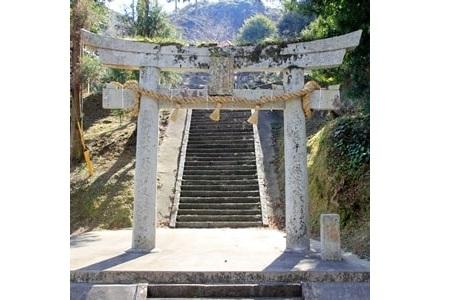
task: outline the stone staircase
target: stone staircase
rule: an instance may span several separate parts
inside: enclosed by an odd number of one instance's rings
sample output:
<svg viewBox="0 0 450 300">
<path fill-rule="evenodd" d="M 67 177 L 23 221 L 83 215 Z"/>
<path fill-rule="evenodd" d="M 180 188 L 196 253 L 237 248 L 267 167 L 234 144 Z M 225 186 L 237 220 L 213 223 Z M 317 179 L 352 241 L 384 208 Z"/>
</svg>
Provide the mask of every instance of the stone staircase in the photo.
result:
<svg viewBox="0 0 450 300">
<path fill-rule="evenodd" d="M 260 197 L 256 165 L 253 126 L 246 121 L 251 114 L 250 110 L 221 111 L 221 118 L 219 122 L 212 121 L 208 118 L 212 110 L 192 110 L 190 127 L 181 186 L 181 191 L 176 222 L 176 228 L 207 228 L 228 227 L 232 228 L 262 226 L 262 219 Z"/>
</svg>

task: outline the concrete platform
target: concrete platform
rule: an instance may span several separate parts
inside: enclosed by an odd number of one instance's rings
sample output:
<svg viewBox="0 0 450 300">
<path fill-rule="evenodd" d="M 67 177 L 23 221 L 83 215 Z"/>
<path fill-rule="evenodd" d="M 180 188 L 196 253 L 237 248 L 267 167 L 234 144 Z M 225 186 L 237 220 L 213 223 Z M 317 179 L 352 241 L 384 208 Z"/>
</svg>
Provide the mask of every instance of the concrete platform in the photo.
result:
<svg viewBox="0 0 450 300">
<path fill-rule="evenodd" d="M 320 260 L 320 243 L 312 240 L 312 252 L 306 253 L 285 252 L 285 235 L 282 231 L 260 228 L 232 229 L 173 229 L 159 228 L 157 232 L 157 246 L 159 250 L 155 253 L 143 254 L 126 252 L 131 245 L 131 229 L 100 231 L 94 231 L 71 237 L 71 282 L 118 284 L 149 283 L 169 284 L 198 283 L 223 283 L 221 284 L 272 282 L 369 282 L 369 263 L 349 253 L 344 253 L 342 261 L 333 262 Z"/>
</svg>

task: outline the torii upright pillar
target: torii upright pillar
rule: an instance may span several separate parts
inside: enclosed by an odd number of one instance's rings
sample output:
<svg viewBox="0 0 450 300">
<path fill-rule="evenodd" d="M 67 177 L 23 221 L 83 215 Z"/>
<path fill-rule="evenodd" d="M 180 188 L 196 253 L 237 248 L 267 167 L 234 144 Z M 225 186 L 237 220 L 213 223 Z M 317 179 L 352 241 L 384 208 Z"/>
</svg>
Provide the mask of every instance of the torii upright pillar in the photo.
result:
<svg viewBox="0 0 450 300">
<path fill-rule="evenodd" d="M 159 106 L 157 101 L 145 96 L 141 98 L 137 126 L 136 160 L 135 175 L 135 193 L 133 215 L 133 228 L 132 247 L 131 251 L 140 252 L 149 252 L 155 249 L 156 222 L 157 218 L 156 213 L 157 165 L 157 156 L 159 136 Z M 140 87 L 149 90 L 156 90 L 159 85 L 159 80 L 160 70 L 155 67 L 142 67 L 140 70 L 140 78 L 139 83 Z"/>
<path fill-rule="evenodd" d="M 309 251 L 310 247 L 309 232 L 309 209 L 308 188 L 307 165 L 306 132 L 306 124 L 301 99 L 286 101 L 284 113 L 284 146 L 285 168 L 285 202 L 286 242 L 286 250 L 291 251 Z M 304 71 L 300 68 L 288 68 L 283 73 L 283 82 L 286 92 L 296 91 L 304 87 Z"/>
</svg>

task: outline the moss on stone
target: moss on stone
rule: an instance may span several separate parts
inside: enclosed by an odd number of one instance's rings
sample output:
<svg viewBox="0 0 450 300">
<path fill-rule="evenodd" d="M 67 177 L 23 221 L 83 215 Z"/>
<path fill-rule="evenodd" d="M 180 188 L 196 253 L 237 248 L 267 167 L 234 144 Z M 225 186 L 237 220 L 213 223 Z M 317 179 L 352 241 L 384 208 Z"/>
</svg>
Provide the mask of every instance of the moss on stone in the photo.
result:
<svg viewBox="0 0 450 300">
<path fill-rule="evenodd" d="M 177 46 L 178 49 L 181 50 L 181 47 L 187 46 L 187 45 L 183 40 L 174 38 L 151 38 L 139 36 L 135 36 L 137 37 L 128 38 L 124 38 L 127 40 L 149 43 L 153 44 L 157 44 L 160 46 Z"/>
<path fill-rule="evenodd" d="M 343 153 L 340 149 L 349 149 L 351 143 L 364 147 L 364 143 L 354 137 L 358 135 L 365 136 L 368 132 L 368 127 L 364 125 L 367 117 L 342 117 L 329 123 L 308 140 L 308 171 L 310 203 L 310 221 L 312 236 L 318 238 L 320 230 L 320 213 L 339 213 L 341 219 L 342 243 L 344 248 L 368 259 L 370 246 L 369 235 L 369 217 L 370 199 L 369 164 L 368 159 L 358 160 L 354 163 L 355 156 L 360 157 L 358 153 L 349 152 Z M 340 136 L 345 147 L 339 146 L 336 138 Z M 351 135 L 347 139 L 340 134 L 344 131 Z"/>
</svg>

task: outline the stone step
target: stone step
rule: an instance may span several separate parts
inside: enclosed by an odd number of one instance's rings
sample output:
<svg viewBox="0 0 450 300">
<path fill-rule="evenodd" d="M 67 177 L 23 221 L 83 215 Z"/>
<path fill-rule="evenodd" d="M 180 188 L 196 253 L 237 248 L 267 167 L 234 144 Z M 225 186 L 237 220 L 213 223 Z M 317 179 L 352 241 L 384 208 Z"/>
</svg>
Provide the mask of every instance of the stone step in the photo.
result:
<svg viewBox="0 0 450 300">
<path fill-rule="evenodd" d="M 187 149 L 187 153 L 201 153 L 199 154 L 208 153 L 214 153 L 218 154 L 223 153 L 253 153 L 255 149 L 254 145 L 242 147 L 236 146 L 232 144 L 229 145 L 218 148 L 216 148 L 207 146 L 205 147 L 200 147 L 192 146 L 188 145 Z"/>
<path fill-rule="evenodd" d="M 221 110 L 220 115 L 220 119 L 221 120 L 217 121 L 212 120 L 209 118 L 213 110 L 208 110 L 210 111 L 206 111 L 199 113 L 194 113 L 194 111 L 191 115 L 191 118 L 201 120 L 208 120 L 212 122 L 219 122 L 223 120 L 234 119 L 240 119 L 244 120 L 248 119 L 249 116 L 250 118 L 251 112 L 249 111 L 229 111 Z"/>
<path fill-rule="evenodd" d="M 286 300 L 286 297 L 302 297 L 301 283 L 261 283 L 259 284 L 149 284 L 147 290 L 147 298 L 161 297 L 168 298 L 168 297 L 197 298 L 211 297 L 214 298 L 223 297 L 228 299 L 231 297 L 237 297 L 241 298 L 248 297 L 282 297 Z"/>
<path fill-rule="evenodd" d="M 191 170 L 187 169 L 189 170 L 184 170 L 183 175 L 201 175 L 199 176 L 206 175 L 256 175 L 256 170 Z"/>
<path fill-rule="evenodd" d="M 217 184 L 221 182 L 218 182 L 214 185 L 182 185 L 181 188 L 182 191 L 244 191 L 257 191 L 259 190 L 259 186 L 256 182 L 256 184 L 246 185 L 225 185 Z"/>
<path fill-rule="evenodd" d="M 227 197 L 228 196 L 222 197 L 219 196 L 215 197 L 211 197 L 189 196 L 191 197 L 183 196 L 185 197 L 180 197 L 180 203 L 255 203 L 259 204 L 260 200 L 259 196 L 237 196 L 231 197 L 233 196 Z"/>
<path fill-rule="evenodd" d="M 219 184 L 224 185 L 251 185 L 255 184 L 258 185 L 258 181 L 255 177 L 255 179 L 249 180 L 194 180 L 182 180 L 182 184 L 185 185 L 215 185 Z"/>
<path fill-rule="evenodd" d="M 252 170 L 256 172 L 256 166 L 254 165 L 247 166 L 243 165 L 213 165 L 208 166 L 200 165 L 194 165 L 188 166 L 190 165 L 185 165 L 185 170 L 242 170 L 240 171 L 247 170 Z"/>
<path fill-rule="evenodd" d="M 261 221 L 261 215 L 205 215 L 182 215 L 178 214 L 177 218 L 177 222 L 227 222 L 231 221 L 248 222 L 256 222 Z"/>
<path fill-rule="evenodd" d="M 211 209 L 215 210 L 236 209 L 253 209 L 257 210 L 260 209 L 260 205 L 259 201 L 256 203 L 203 203 L 188 203 L 180 202 L 179 207 L 179 209 Z"/>
<path fill-rule="evenodd" d="M 236 228 L 257 227 L 262 226 L 262 222 L 260 221 L 258 222 L 254 221 L 253 222 L 247 221 L 233 221 L 225 222 L 227 221 L 213 222 L 212 221 L 206 222 L 180 222 L 176 221 L 176 227 L 179 228 Z"/>
<path fill-rule="evenodd" d="M 237 143 L 250 144 L 250 143 L 254 144 L 254 140 L 253 137 L 245 136 L 226 137 L 222 139 L 219 137 L 214 137 L 208 136 L 204 135 L 206 136 L 202 136 L 190 138 L 188 143 L 195 144 L 203 144 L 207 143 L 216 144 L 224 144 Z"/>
<path fill-rule="evenodd" d="M 245 160 L 246 161 L 255 159 L 255 155 L 253 154 L 245 153 L 241 153 L 233 154 L 235 153 L 220 156 L 207 153 L 209 154 L 201 155 L 191 156 L 186 156 L 186 161 L 241 161 Z"/>
<path fill-rule="evenodd" d="M 201 161 L 185 161 L 185 167 L 188 166 L 231 166 L 235 165 L 246 166 L 255 166 L 256 164 L 255 160 L 251 160 L 242 160 L 222 161 L 215 160 Z"/>
<path fill-rule="evenodd" d="M 256 215 L 261 214 L 261 210 L 259 209 L 179 209 L 178 211 L 178 215 Z"/>
<path fill-rule="evenodd" d="M 228 142 L 229 141 L 254 141 L 254 137 L 253 134 L 239 134 L 237 135 L 225 135 L 227 136 L 221 135 L 210 135 L 204 136 L 206 135 L 195 135 L 189 136 L 189 142 L 202 142 L 209 141 L 213 142 L 224 141 Z"/>
<path fill-rule="evenodd" d="M 201 113 L 192 113 L 191 118 L 197 120 L 203 120 L 203 121 L 207 120 L 213 122 L 218 122 L 227 120 L 232 119 L 239 119 L 244 121 L 248 119 L 251 115 L 250 111 L 244 112 L 235 112 L 229 113 L 232 111 L 226 112 L 228 111 L 221 110 L 220 116 L 220 120 L 216 121 L 212 120 L 209 118 L 212 112 L 212 111 L 213 110 Z"/>
<path fill-rule="evenodd" d="M 251 197 L 251 196 L 255 197 L 259 196 L 259 190 L 253 191 L 190 191 L 182 190 L 181 193 L 181 197 L 247 197 L 247 196 Z"/>
<path fill-rule="evenodd" d="M 209 152 L 205 152 L 195 151 L 197 152 L 191 151 L 186 151 L 186 156 L 195 157 L 207 157 L 211 158 L 234 157 L 243 157 L 247 158 L 249 157 L 254 159 L 255 157 L 255 152 L 249 152 L 248 150 L 242 151 L 242 148 L 241 151 L 235 151 L 225 152 L 214 150 L 216 151 Z"/>
<path fill-rule="evenodd" d="M 190 128 L 190 132 L 206 132 L 210 133 L 219 132 L 237 132 L 249 134 L 253 134 L 253 129 L 251 128 L 246 128 L 241 126 L 231 127 L 222 127 L 214 126 L 216 127 L 210 126 L 212 127 L 206 128 L 205 126 L 199 127 L 201 126 L 191 126 Z"/>
<path fill-rule="evenodd" d="M 242 114 L 250 114 L 250 110 L 242 109 L 238 110 L 234 110 L 222 109 L 221 111 L 221 115 L 226 116 Z M 197 109 L 192 111 L 192 115 L 198 115 L 202 116 L 206 118 L 209 118 L 209 116 L 213 111 L 213 109 L 197 110 Z"/>
<path fill-rule="evenodd" d="M 240 116 L 250 116 L 251 112 L 250 110 L 237 110 L 221 109 L 220 113 L 221 117 Z M 198 116 L 202 117 L 206 119 L 210 120 L 209 116 L 213 111 L 213 109 L 208 109 L 206 110 L 198 110 L 195 112 L 193 111 L 192 115 L 197 117 Z"/>
<path fill-rule="evenodd" d="M 200 146 L 205 145 L 225 145 L 229 146 L 230 144 L 239 145 L 244 145 L 248 146 L 250 145 L 254 145 L 254 140 L 218 140 L 216 141 L 212 140 L 208 140 L 204 139 L 206 140 L 196 141 L 192 141 L 192 140 L 188 142 L 188 145 L 196 145 Z"/>
<path fill-rule="evenodd" d="M 213 157 L 220 156 L 223 154 L 226 155 L 233 155 L 237 156 L 238 155 L 243 155 L 239 153 L 245 153 L 248 155 L 254 155 L 254 152 L 249 149 L 241 148 L 231 148 L 225 149 L 227 148 L 219 149 L 193 149 L 188 147 L 186 154 L 191 154 L 194 156 L 198 154 L 215 154 L 215 156 Z"/>
<path fill-rule="evenodd" d="M 235 149 L 247 149 L 254 150 L 254 144 L 253 142 L 249 143 L 231 143 L 231 142 L 226 144 L 224 143 L 218 143 L 202 144 L 188 143 L 187 149 L 226 149 L 231 147 Z"/>
<path fill-rule="evenodd" d="M 231 131 L 227 132 L 213 132 L 205 131 L 191 132 L 190 130 L 189 135 L 189 139 L 193 138 L 204 137 L 213 138 L 228 137 L 232 138 L 239 137 L 253 137 L 253 132 L 244 131 L 240 132 Z"/>
<path fill-rule="evenodd" d="M 237 125 L 248 126 L 252 126 L 252 124 L 250 124 L 246 121 L 248 118 L 244 120 L 244 119 L 237 118 L 236 120 L 229 119 L 227 120 L 221 120 L 218 122 L 213 121 L 209 119 L 207 120 L 201 119 L 196 117 L 194 121 L 191 117 L 191 124 L 203 126 L 203 125 L 207 126 L 212 125 Z"/>
<path fill-rule="evenodd" d="M 224 174 L 214 175 L 209 174 L 207 175 L 200 175 L 196 174 L 192 175 L 187 174 L 183 174 L 182 180 L 187 180 L 236 180 L 248 180 L 257 179 L 257 175 L 256 174 L 250 175 L 222 175 Z"/>
<path fill-rule="evenodd" d="M 207 142 L 216 143 L 222 143 L 237 142 L 242 143 L 246 142 L 249 143 L 253 143 L 254 139 L 253 135 L 246 134 L 244 135 L 222 136 L 217 135 L 215 136 L 209 136 L 205 139 L 204 136 L 192 136 L 189 140 L 190 143 L 195 143 L 199 144 Z"/>
<path fill-rule="evenodd" d="M 218 129 L 244 129 L 250 131 L 254 130 L 253 129 L 252 125 L 247 123 L 230 123 L 226 124 L 226 123 L 219 122 L 219 123 L 206 124 L 192 123 L 191 124 L 190 128 L 193 129 L 205 130 Z"/>
<path fill-rule="evenodd" d="M 208 129 L 208 130 L 192 128 L 192 126 L 188 134 L 213 134 L 217 135 L 224 134 L 229 135 L 227 134 L 233 135 L 237 135 L 241 133 L 252 133 L 254 132 L 248 129 Z"/>
</svg>

